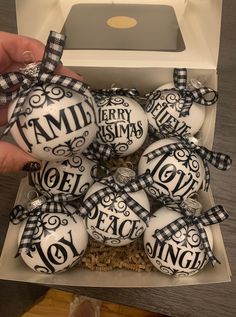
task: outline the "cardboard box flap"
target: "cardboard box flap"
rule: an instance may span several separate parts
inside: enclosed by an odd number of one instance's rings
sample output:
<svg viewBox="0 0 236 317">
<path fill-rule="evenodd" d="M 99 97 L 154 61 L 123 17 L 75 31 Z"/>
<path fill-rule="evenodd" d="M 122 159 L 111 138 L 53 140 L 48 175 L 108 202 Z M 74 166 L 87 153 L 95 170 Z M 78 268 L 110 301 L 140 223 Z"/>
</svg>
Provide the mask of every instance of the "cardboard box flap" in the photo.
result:
<svg viewBox="0 0 236 317">
<path fill-rule="evenodd" d="M 176 67 L 185 66 L 189 68 L 197 68 L 214 69 L 217 67 L 219 44 L 222 0 L 150 0 L 146 1 L 138 0 L 118 0 L 114 1 L 108 0 L 93 0 L 89 1 L 81 0 L 43 0 L 39 2 L 34 2 L 27 0 L 16 0 L 18 32 L 22 34 L 34 37 L 46 42 L 50 29 L 67 34 L 67 46 L 64 52 L 63 61 L 66 66 L 94 66 L 109 67 L 115 65 L 119 66 L 148 67 L 153 66 Z"/>
</svg>

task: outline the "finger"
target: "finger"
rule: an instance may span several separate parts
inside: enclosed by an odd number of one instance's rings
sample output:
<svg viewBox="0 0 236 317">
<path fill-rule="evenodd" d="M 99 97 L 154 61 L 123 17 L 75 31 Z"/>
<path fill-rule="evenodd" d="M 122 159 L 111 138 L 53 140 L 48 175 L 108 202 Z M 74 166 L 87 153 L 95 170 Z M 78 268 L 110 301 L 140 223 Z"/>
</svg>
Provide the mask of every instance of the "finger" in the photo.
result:
<svg viewBox="0 0 236 317">
<path fill-rule="evenodd" d="M 14 69 L 17 65 L 21 64 L 25 62 L 33 62 L 28 60 L 27 54 L 24 55 L 24 52 L 31 51 L 36 61 L 40 61 L 42 59 L 45 47 L 44 44 L 37 40 L 31 38 L 10 33 L 4 32 L 0 32 L 0 72 L 10 71 Z"/>
<path fill-rule="evenodd" d="M 16 146 L 12 144 L 6 142 L 0 141 L 0 173 L 15 172 L 24 170 L 29 171 L 35 171 L 40 169 L 40 161 L 37 160 Z"/>
<path fill-rule="evenodd" d="M 0 126 L 5 125 L 7 123 L 8 119 L 8 106 L 6 105 L 2 106 L 1 105 L 0 116 Z"/>
</svg>

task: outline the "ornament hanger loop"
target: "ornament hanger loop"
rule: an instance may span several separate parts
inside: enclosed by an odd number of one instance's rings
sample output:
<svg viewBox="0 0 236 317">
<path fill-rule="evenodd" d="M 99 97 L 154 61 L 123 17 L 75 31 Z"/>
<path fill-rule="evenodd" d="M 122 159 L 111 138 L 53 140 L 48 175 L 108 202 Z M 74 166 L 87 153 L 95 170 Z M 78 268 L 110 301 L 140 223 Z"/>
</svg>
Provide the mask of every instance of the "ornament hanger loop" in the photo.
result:
<svg viewBox="0 0 236 317">
<path fill-rule="evenodd" d="M 39 61 L 37 64 L 34 54 L 30 51 L 24 51 L 22 55 L 24 59 L 29 61 L 30 62 L 25 61 L 24 63 L 24 67 L 19 68 L 19 71 L 25 75 L 27 75 L 34 76 L 38 74 L 40 66 L 40 65 Z"/>
<path fill-rule="evenodd" d="M 28 201 L 31 201 L 38 198 L 39 196 L 38 192 L 34 190 L 30 190 L 27 194 L 27 197 Z"/>
<path fill-rule="evenodd" d="M 198 80 L 194 78 L 192 78 L 189 80 L 188 87 L 190 90 L 196 89 L 200 89 L 199 88 L 203 87 L 203 84 Z"/>
</svg>

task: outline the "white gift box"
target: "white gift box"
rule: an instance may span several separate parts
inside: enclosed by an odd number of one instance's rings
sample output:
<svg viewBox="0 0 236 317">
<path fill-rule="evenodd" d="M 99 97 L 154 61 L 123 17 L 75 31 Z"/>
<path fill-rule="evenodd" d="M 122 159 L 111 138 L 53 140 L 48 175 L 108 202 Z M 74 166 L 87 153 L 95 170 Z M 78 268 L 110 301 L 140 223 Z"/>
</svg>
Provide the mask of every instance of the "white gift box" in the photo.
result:
<svg viewBox="0 0 236 317">
<path fill-rule="evenodd" d="M 63 31 L 67 36 L 67 45 L 64 51 L 62 60 L 64 65 L 82 74 L 87 82 L 94 88 L 109 88 L 113 84 L 118 87 L 136 88 L 142 93 L 151 91 L 161 85 L 172 81 L 174 67 L 186 67 L 188 71 L 188 78 L 196 78 L 205 85 L 217 90 L 217 67 L 219 47 L 222 1 L 218 0 L 117 0 L 113 1 L 103 0 L 44 0 L 38 1 L 16 0 L 18 33 L 33 37 L 46 42 L 50 29 L 59 32 Z M 231 274 L 219 224 L 212 226 L 214 242 L 214 255 L 220 260 L 221 265 L 217 264 L 214 269 L 209 263 L 201 272 L 193 276 L 182 278 L 174 278 L 158 272 L 140 273 L 124 270 L 116 270 L 109 272 L 99 272 L 75 268 L 62 274 L 48 275 L 33 272 L 25 265 L 20 257 L 14 258 L 17 248 L 16 242 L 18 236 L 19 226 L 10 224 L 1 256 L 0 267 L 0 278 L 3 279 L 55 285 L 85 286 L 98 287 L 158 287 L 229 282 Z M 216 112 L 216 105 L 206 108 L 206 118 L 201 130 L 204 146 L 211 148 L 213 143 Z M 211 192 L 200 192 L 200 199 L 205 210 L 215 205 Z M 21 184 L 16 201 L 17 204 L 24 200 L 27 192 L 27 182 L 25 178 Z"/>
</svg>

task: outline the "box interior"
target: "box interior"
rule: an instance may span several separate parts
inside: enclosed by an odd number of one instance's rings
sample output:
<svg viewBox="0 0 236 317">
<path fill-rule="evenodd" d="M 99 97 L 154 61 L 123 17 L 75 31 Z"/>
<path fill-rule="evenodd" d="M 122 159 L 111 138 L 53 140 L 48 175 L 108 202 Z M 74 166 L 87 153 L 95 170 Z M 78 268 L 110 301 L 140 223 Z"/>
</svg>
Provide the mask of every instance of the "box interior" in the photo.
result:
<svg viewBox="0 0 236 317">
<path fill-rule="evenodd" d="M 46 42 L 50 30 L 61 32 L 73 5 L 84 4 L 109 4 L 150 5 L 154 6 L 161 5 L 169 6 L 174 10 L 176 19 L 182 35 L 185 49 L 180 51 L 172 50 L 160 51 L 128 49 L 115 50 L 111 47 L 99 47 L 87 49 L 69 49 L 70 43 L 63 53 L 63 63 L 83 75 L 85 81 L 89 83 L 92 88 L 108 88 L 112 86 L 131 88 L 136 87 L 142 95 L 149 92 L 161 85 L 172 81 L 174 67 L 188 67 L 188 78 L 196 78 L 206 86 L 217 89 L 217 67 L 220 33 L 221 7 L 222 0 L 161 0 L 145 1 L 139 0 L 94 1 L 76 0 L 43 0 L 36 2 L 28 0 L 16 0 L 18 30 L 20 34 L 34 37 Z M 230 270 L 219 225 L 212 226 L 214 241 L 214 253 L 221 263 L 214 268 L 209 264 L 199 273 L 191 277 L 183 278 L 175 278 L 159 273 L 139 273 L 123 270 L 119 270 L 108 272 L 95 272 L 83 269 L 73 269 L 62 274 L 48 275 L 36 273 L 29 269 L 20 258 L 14 258 L 16 250 L 16 242 L 19 228 L 10 224 L 2 253 L 0 264 L 0 278 L 5 279 L 47 284 L 100 287 L 161 287 L 226 282 L 230 280 Z M 214 133 L 216 110 L 216 106 L 206 107 L 206 118 L 200 132 L 203 136 L 202 145 L 212 148 Z M 212 194 L 201 192 L 200 199 L 205 210 L 214 205 Z M 25 178 L 20 186 L 16 203 L 21 201 L 27 191 L 27 182 Z M 88 29 L 84 28 L 85 35 Z"/>
<path fill-rule="evenodd" d="M 15 258 L 17 247 L 16 242 L 18 239 L 18 234 L 20 225 L 14 225 L 10 224 L 1 257 L 0 264 L 0 279 L 23 281 L 53 285 L 83 286 L 98 287 L 157 287 L 176 286 L 202 284 L 227 282 L 230 281 L 230 272 L 219 225 L 218 224 L 211 226 L 214 238 L 214 244 L 213 249 L 215 255 L 222 264 L 217 264 L 214 269 L 209 262 L 204 269 L 194 276 L 174 278 L 159 272 L 139 273 L 126 270 L 115 270 L 108 272 L 100 272 L 83 269 L 74 268 L 64 273 L 51 275 L 41 273 L 37 273 L 28 268 L 20 257 Z M 30 188 L 25 177 L 22 181 L 15 204 L 25 200 L 27 194 Z M 205 209 L 210 208 L 213 202 L 211 191 L 208 193 L 200 192 L 200 200 Z"/>
<path fill-rule="evenodd" d="M 72 6 L 88 4 L 110 6 L 114 12 L 114 16 L 119 15 L 119 8 L 125 4 L 127 9 L 122 11 L 122 14 L 129 17 L 128 7 L 131 5 L 142 6 L 151 6 L 158 11 L 157 7 L 168 7 L 170 11 L 174 10 L 178 25 L 183 38 L 185 49 L 181 51 L 138 51 L 126 50 L 132 44 L 127 44 L 123 49 L 117 50 L 112 50 L 111 47 L 117 45 L 116 41 L 117 37 L 112 37 L 109 51 L 107 48 L 108 44 L 104 45 L 100 44 L 99 50 L 93 49 L 66 49 L 64 52 L 63 61 L 66 66 L 101 66 L 118 67 L 122 66 L 135 67 L 182 67 L 193 68 L 216 69 L 217 65 L 218 57 L 220 34 L 221 14 L 222 0 L 148 0 L 144 2 L 143 0 L 69 0 L 45 0 L 34 2 L 27 0 L 16 0 L 18 30 L 20 34 L 32 36 L 44 42 L 46 42 L 50 29 L 61 32 L 66 21 L 70 14 Z M 154 42 L 159 38 L 166 40 L 163 35 L 173 27 L 175 31 L 176 21 L 173 25 L 167 24 L 166 29 L 158 28 L 158 24 L 154 24 L 153 34 L 158 34 L 148 43 Z M 82 31 L 85 35 L 89 35 L 90 29 L 90 23 L 95 24 L 88 19 L 82 29 L 78 33 Z M 127 37 L 132 28 L 115 30 L 118 32 L 123 32 L 123 38 Z M 150 29 L 149 20 L 145 19 L 144 27 Z M 176 38 L 176 34 L 172 33 L 167 36 Z M 133 45 L 137 45 L 138 37 Z M 103 33 L 98 35 L 103 39 Z M 102 19 L 102 17 L 97 16 L 97 19 Z M 139 22 L 133 29 L 139 26 Z"/>
</svg>

